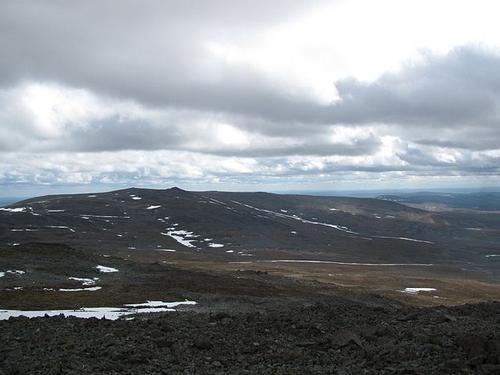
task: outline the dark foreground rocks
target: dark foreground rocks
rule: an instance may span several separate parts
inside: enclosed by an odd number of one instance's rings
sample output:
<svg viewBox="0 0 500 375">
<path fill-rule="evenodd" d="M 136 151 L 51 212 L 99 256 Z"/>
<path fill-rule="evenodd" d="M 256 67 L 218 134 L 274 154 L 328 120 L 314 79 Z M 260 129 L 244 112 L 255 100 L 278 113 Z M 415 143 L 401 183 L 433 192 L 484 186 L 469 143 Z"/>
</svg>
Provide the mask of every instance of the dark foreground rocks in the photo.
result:
<svg viewBox="0 0 500 375">
<path fill-rule="evenodd" d="M 272 309 L 238 312 L 178 312 L 154 317 L 148 316 L 129 321 L 65 318 L 12 319 L 0 322 L 0 374 L 263 374 L 500 374 L 500 304 L 494 303 L 446 308 L 422 308 L 386 306 L 368 306 L 363 303 L 326 298 L 322 301 L 285 304 Z"/>
</svg>

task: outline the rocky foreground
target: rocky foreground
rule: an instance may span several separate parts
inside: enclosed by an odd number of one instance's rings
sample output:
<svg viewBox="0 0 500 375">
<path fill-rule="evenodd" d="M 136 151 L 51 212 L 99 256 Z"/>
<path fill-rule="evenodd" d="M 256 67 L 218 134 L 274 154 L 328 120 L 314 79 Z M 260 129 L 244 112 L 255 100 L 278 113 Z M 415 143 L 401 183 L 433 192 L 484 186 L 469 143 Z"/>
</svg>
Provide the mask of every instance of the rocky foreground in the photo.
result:
<svg viewBox="0 0 500 375">
<path fill-rule="evenodd" d="M 0 322 L 0 374 L 234 374 L 500 374 L 500 302 L 456 307 L 420 308 L 396 305 L 389 302 L 365 303 L 350 301 L 335 297 L 326 297 L 310 301 L 291 301 L 278 303 L 273 307 L 268 302 L 253 309 L 229 309 L 234 312 L 201 310 L 170 313 L 162 316 L 142 316 L 130 321 L 65 318 L 59 317 L 30 319 L 18 318 Z"/>
</svg>

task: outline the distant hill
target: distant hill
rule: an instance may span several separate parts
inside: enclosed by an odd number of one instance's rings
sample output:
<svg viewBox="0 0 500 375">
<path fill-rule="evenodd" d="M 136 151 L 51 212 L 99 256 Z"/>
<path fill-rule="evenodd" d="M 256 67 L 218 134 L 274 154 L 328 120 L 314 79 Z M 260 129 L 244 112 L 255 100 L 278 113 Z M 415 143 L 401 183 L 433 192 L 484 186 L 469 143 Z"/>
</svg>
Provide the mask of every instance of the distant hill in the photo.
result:
<svg viewBox="0 0 500 375">
<path fill-rule="evenodd" d="M 485 255 L 500 252 L 500 214 L 470 214 L 450 212 L 436 213 L 406 206 L 398 203 L 406 198 L 387 196 L 383 199 L 284 195 L 265 193 L 191 192 L 175 188 L 164 190 L 140 189 L 133 188 L 105 193 L 45 196 L 26 200 L 0 210 L 0 244 L 7 246 L 31 242 L 56 242 L 95 252 L 109 253 L 115 251 L 169 251 L 232 261 L 244 261 L 248 259 L 272 259 L 279 251 L 287 256 L 343 262 L 435 263 L 486 262 Z"/>
<path fill-rule="evenodd" d="M 479 210 L 484 211 L 500 211 L 500 192 L 488 192 L 466 193 L 445 193 L 423 192 L 414 193 L 391 195 L 381 195 L 376 198 L 406 204 L 422 204 L 431 203 L 444 205 L 450 208 Z"/>
<path fill-rule="evenodd" d="M 25 197 L 0 197 L 0 207 L 4 207 L 12 204 L 27 198 Z"/>
</svg>

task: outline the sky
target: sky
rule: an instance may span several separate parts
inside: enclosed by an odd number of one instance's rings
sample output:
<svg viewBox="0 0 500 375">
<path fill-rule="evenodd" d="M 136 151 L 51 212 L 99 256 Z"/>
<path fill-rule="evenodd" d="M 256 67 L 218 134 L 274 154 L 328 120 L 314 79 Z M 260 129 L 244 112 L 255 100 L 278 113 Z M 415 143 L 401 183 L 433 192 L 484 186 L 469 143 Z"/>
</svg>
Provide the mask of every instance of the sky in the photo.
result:
<svg viewBox="0 0 500 375">
<path fill-rule="evenodd" d="M 0 3 L 0 196 L 33 195 L 55 192 L 95 191 L 134 186 L 157 188 L 176 186 L 196 190 L 337 190 L 464 187 L 500 187 L 500 5 L 499 1 L 423 0 L 263 0 L 245 1 L 223 0 L 15 0 Z"/>
</svg>

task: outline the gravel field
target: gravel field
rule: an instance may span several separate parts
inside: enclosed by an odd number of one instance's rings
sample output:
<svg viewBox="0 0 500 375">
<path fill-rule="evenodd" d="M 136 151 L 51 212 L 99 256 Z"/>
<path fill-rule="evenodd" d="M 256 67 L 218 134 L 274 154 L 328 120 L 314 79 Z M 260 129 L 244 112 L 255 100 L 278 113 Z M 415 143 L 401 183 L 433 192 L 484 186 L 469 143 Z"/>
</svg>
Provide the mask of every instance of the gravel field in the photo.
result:
<svg viewBox="0 0 500 375">
<path fill-rule="evenodd" d="M 130 321 L 66 318 L 57 317 L 32 319 L 20 318 L 0 321 L 0 374 L 234 374 L 500 374 L 500 303 L 491 303 L 456 307 L 422 308 L 395 305 L 391 303 L 366 304 L 326 296 L 322 301 L 293 301 L 274 303 L 267 301 L 262 307 L 238 309 L 231 307 L 232 312 L 182 311 L 158 316 L 146 315 Z"/>
</svg>

